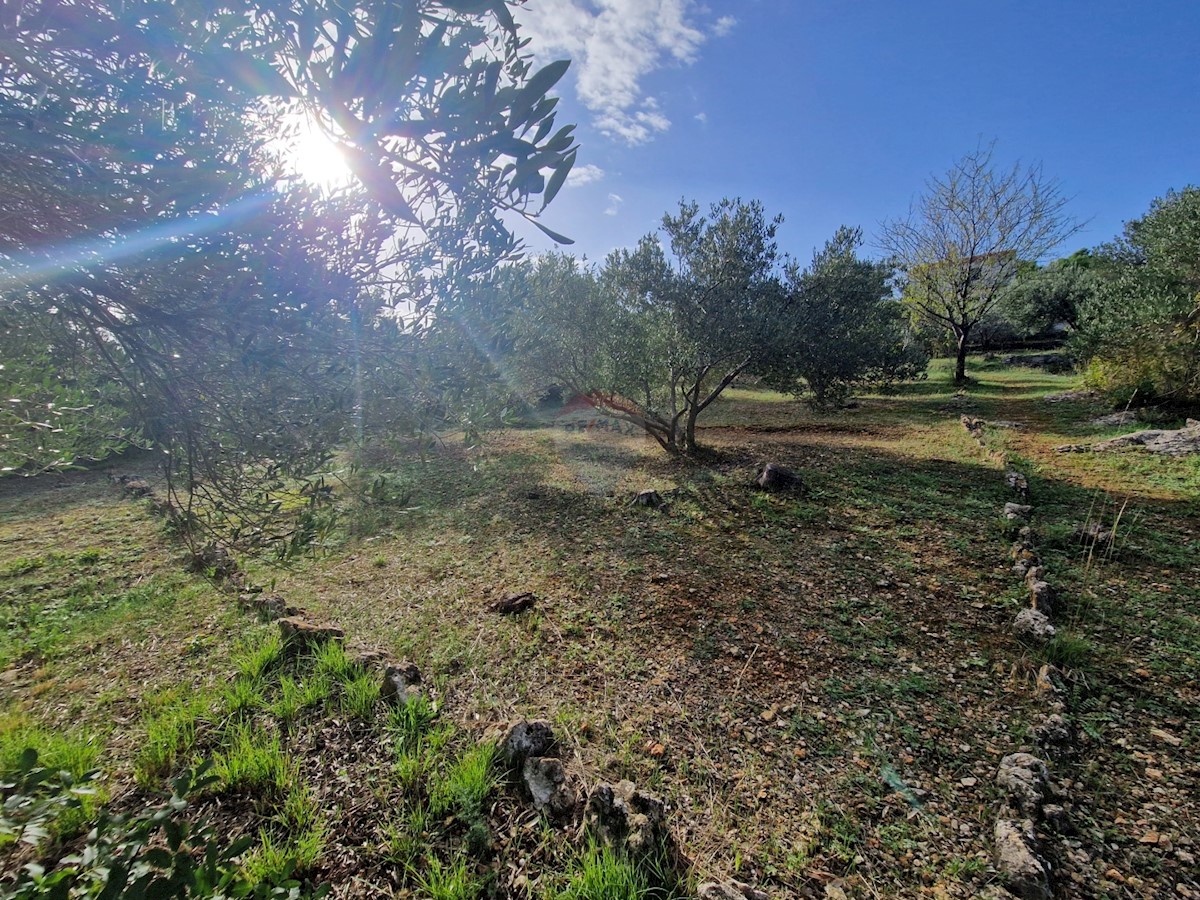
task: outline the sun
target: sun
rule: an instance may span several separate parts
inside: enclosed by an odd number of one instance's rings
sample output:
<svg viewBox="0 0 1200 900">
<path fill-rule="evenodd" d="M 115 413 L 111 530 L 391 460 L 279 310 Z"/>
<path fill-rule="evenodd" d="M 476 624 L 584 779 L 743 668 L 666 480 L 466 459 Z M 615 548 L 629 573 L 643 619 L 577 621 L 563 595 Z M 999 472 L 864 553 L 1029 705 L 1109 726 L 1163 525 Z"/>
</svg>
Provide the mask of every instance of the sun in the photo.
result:
<svg viewBox="0 0 1200 900">
<path fill-rule="evenodd" d="M 292 173 L 306 183 L 327 190 L 334 190 L 350 183 L 354 176 L 343 154 L 334 141 L 329 138 L 326 133 L 314 124 L 305 121 L 297 130 L 284 153 L 285 160 Z"/>
</svg>

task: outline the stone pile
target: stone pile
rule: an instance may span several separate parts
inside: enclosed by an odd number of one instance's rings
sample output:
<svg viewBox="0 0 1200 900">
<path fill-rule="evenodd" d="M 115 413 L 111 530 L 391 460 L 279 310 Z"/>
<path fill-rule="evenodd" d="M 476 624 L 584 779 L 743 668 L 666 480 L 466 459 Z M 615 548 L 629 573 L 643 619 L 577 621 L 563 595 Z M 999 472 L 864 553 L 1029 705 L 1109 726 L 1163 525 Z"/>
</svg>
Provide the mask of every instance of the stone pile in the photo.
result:
<svg viewBox="0 0 1200 900">
<path fill-rule="evenodd" d="M 1052 870 L 1039 837 L 1039 828 L 1061 833 L 1069 827 L 1065 807 L 1051 801 L 1052 784 L 1047 760 L 1071 752 L 1074 739 L 1061 697 L 1063 691 L 1054 668 L 1044 664 L 1037 676 L 1039 694 L 1047 699 L 1047 714 L 1031 735 L 1042 757 L 1021 750 L 1002 757 L 995 779 L 1001 795 L 993 835 L 996 868 L 1008 893 L 1026 900 L 1050 900 L 1053 896 Z M 1058 601 L 1036 546 L 1034 531 L 1029 522 L 1035 511 L 1029 500 L 1029 479 L 1023 474 L 1009 467 L 1005 474 L 1006 484 L 1020 496 L 1020 503 L 1006 502 L 1001 513 L 1006 521 L 1019 528 L 1011 548 L 1012 574 L 1024 581 L 1030 603 L 1017 614 L 1011 629 L 1019 639 L 1042 646 L 1057 635 L 1052 621 Z M 974 419 L 967 427 L 973 435 L 982 436 L 984 422 Z M 1103 536 L 1089 533 L 1082 538 L 1097 543 Z"/>
</svg>

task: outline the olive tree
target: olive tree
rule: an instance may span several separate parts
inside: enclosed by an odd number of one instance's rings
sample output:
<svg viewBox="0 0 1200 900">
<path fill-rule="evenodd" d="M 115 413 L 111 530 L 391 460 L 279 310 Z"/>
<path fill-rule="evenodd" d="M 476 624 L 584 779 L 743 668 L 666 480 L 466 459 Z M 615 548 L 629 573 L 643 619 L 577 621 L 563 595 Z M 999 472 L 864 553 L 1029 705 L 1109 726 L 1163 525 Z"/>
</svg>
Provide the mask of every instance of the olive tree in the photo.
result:
<svg viewBox="0 0 1200 900">
<path fill-rule="evenodd" d="M 759 371 L 771 385 L 789 392 L 810 391 L 812 404 L 820 408 L 836 405 L 857 385 L 874 384 L 883 385 L 922 374 L 929 360 L 912 337 L 902 306 L 893 298 L 890 264 L 861 258 L 857 252 L 862 242 L 861 229 L 843 227 L 815 254 L 810 265 L 802 270 L 794 263 L 787 266 L 785 284 L 787 301 L 773 337 L 775 352 Z"/>
<path fill-rule="evenodd" d="M 782 301 L 778 272 L 779 254 L 774 236 L 782 218 L 768 219 L 760 203 L 726 199 L 712 205 L 708 216 L 701 215 L 698 203 L 681 202 L 677 213 L 663 216 L 662 237 L 647 235 L 634 251 L 620 250 L 611 253 L 599 275 L 600 288 L 621 324 L 613 334 L 618 344 L 608 353 L 613 363 L 609 381 L 597 395 L 598 402 L 615 415 L 639 425 L 670 453 L 690 453 L 698 448 L 696 428 L 699 417 L 740 374 L 751 370 L 767 358 Z"/>
<path fill-rule="evenodd" d="M 397 371 L 414 342 L 400 339 L 389 310 L 428 307 L 440 277 L 483 271 L 518 248 L 503 216 L 535 216 L 561 187 L 576 155 L 571 126 L 556 127 L 553 89 L 567 63 L 532 69 L 505 0 L 425 0 L 291 3 L 284 0 L 239 0 L 215 5 L 197 0 L 27 0 L 0 16 L 0 179 L 0 315 L 6 328 L 53 335 L 47 358 L 88 358 L 126 389 L 148 441 L 168 451 L 169 469 L 190 500 L 197 485 L 254 501 L 270 516 L 272 485 L 316 470 L 330 449 L 363 421 L 362 375 Z M 313 191 L 287 177 L 271 147 L 301 112 L 341 145 L 358 179 L 334 196 Z"/>
<path fill-rule="evenodd" d="M 1079 328 L 1071 341 L 1075 353 L 1089 361 L 1092 380 L 1122 402 L 1161 400 L 1183 405 L 1200 403 L 1200 188 L 1190 187 L 1156 198 L 1145 215 L 1126 224 L 1122 237 L 1099 249 L 1100 284 L 1079 308 Z"/>
<path fill-rule="evenodd" d="M 1000 300 L 1004 291 L 1025 261 L 1037 261 L 1081 227 L 1065 214 L 1068 201 L 1056 180 L 1045 177 L 1040 165 L 1001 167 L 993 164 L 993 144 L 966 154 L 943 175 L 931 177 L 905 218 L 884 222 L 878 244 L 890 255 L 905 279 L 904 296 L 917 315 L 928 324 L 950 331 L 956 348 L 955 383 L 962 383 L 966 377 L 966 358 L 972 331 Z"/>
<path fill-rule="evenodd" d="M 641 428 L 672 455 L 697 450 L 697 420 L 739 374 L 755 369 L 770 355 L 784 297 L 780 286 L 775 235 L 780 219 L 768 220 L 760 203 L 726 199 L 713 205 L 705 217 L 696 203 L 681 202 L 678 211 L 664 216 L 661 234 L 646 235 L 635 248 L 613 251 L 598 269 L 563 254 L 550 254 L 476 282 L 439 310 L 438 327 L 468 356 L 491 373 L 485 381 L 533 394 L 551 384 L 588 399 L 601 411 Z"/>
</svg>

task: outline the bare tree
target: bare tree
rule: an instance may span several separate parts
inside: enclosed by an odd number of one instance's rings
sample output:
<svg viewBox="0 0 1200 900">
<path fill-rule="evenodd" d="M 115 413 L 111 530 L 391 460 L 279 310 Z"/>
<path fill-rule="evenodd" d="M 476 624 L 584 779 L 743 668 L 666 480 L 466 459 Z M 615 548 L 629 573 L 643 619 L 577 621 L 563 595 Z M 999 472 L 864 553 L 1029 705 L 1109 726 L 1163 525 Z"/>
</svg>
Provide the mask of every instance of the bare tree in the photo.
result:
<svg viewBox="0 0 1200 900">
<path fill-rule="evenodd" d="M 993 166 L 994 142 L 962 157 L 943 177 L 932 176 L 904 219 L 884 222 L 879 243 L 906 277 L 905 298 L 924 321 L 952 332 L 957 348 L 955 382 L 961 384 L 965 379 L 966 352 L 972 330 L 993 307 L 1023 261 L 1038 260 L 1082 226 L 1063 212 L 1069 200 L 1061 192 L 1058 180 L 1045 178 L 1040 164 L 1025 167 L 1019 162 L 1004 170 Z"/>
</svg>

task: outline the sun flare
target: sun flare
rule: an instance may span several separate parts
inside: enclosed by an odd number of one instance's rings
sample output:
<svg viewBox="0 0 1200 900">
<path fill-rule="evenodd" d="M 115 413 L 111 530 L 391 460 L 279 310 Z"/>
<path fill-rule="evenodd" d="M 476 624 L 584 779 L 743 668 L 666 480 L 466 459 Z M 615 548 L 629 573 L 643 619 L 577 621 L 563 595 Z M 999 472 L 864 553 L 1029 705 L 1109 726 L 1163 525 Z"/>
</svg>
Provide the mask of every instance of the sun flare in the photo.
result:
<svg viewBox="0 0 1200 900">
<path fill-rule="evenodd" d="M 341 150 L 324 132 L 315 126 L 308 125 L 301 128 L 286 152 L 286 157 L 291 169 L 298 178 L 312 185 L 329 190 L 345 186 L 352 180 L 353 174 Z"/>
</svg>

